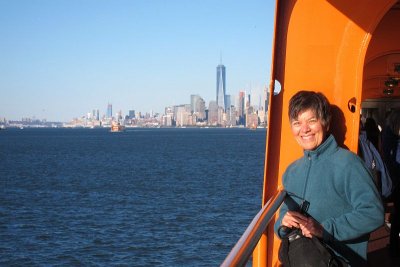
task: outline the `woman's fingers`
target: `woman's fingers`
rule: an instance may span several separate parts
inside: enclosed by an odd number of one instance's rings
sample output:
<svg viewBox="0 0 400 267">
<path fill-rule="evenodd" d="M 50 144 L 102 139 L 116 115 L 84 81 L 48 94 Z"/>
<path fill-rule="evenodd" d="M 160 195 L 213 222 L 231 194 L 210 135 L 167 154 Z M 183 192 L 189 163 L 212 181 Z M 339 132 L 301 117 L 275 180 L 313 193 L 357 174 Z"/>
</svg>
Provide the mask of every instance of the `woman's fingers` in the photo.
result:
<svg viewBox="0 0 400 267">
<path fill-rule="evenodd" d="M 283 225 L 289 228 L 300 228 L 304 236 L 309 237 L 315 236 L 321 238 L 322 238 L 323 231 L 323 227 L 316 221 L 312 218 L 311 217 L 307 217 L 298 212 L 290 211 L 288 211 L 284 216 L 282 220 L 282 225 Z"/>
<path fill-rule="evenodd" d="M 304 236 L 309 237 L 315 236 L 319 238 L 322 238 L 323 232 L 323 228 L 318 222 L 311 218 L 307 218 L 307 222 L 303 225 L 300 226 L 300 230 L 301 229 Z"/>
<path fill-rule="evenodd" d="M 283 225 L 290 228 L 295 227 L 295 228 L 299 228 L 301 224 L 305 224 L 307 221 L 307 217 L 297 212 L 292 211 L 288 211 L 284 216 L 282 220 L 282 225 Z"/>
</svg>

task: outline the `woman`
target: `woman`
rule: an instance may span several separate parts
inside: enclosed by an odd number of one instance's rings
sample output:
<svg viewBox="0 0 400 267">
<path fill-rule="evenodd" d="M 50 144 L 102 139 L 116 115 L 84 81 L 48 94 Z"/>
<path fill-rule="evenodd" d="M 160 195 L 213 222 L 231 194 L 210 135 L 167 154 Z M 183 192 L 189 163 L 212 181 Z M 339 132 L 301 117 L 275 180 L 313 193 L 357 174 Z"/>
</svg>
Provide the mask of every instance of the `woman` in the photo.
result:
<svg viewBox="0 0 400 267">
<path fill-rule="evenodd" d="M 329 102 L 323 94 L 310 91 L 300 91 L 291 98 L 289 105 L 289 116 L 291 129 L 295 139 L 304 151 L 304 156 L 291 164 L 286 170 L 283 176 L 283 185 L 289 196 L 281 207 L 279 216 L 275 226 L 275 232 L 282 225 L 285 229 L 294 228 L 299 228 L 306 237 L 314 236 L 322 240 L 329 245 L 352 266 L 359 266 L 366 263 L 367 244 L 370 232 L 381 226 L 384 221 L 384 209 L 370 173 L 360 158 L 353 153 L 338 146 L 333 135 L 329 134 L 331 116 Z"/>
</svg>

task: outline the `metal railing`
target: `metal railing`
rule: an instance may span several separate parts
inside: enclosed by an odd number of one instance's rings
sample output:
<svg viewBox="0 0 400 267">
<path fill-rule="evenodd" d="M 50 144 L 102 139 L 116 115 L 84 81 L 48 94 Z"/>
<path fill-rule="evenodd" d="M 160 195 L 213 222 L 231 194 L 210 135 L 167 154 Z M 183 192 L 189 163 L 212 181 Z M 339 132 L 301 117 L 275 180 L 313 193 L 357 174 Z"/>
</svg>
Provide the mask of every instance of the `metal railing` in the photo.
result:
<svg viewBox="0 0 400 267">
<path fill-rule="evenodd" d="M 236 244 L 221 265 L 221 267 L 236 266 L 244 266 L 248 260 L 253 251 L 269 223 L 282 203 L 286 195 L 286 191 L 282 190 L 276 193 L 264 206 L 257 214 L 252 221 Z"/>
</svg>

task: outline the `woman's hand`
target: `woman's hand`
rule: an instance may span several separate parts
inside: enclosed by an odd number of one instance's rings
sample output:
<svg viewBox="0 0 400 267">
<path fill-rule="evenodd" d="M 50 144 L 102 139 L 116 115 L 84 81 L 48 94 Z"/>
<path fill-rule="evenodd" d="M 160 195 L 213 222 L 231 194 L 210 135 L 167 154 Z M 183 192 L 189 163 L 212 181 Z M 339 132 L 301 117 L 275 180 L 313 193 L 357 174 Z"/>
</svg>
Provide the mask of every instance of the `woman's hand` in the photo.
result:
<svg viewBox="0 0 400 267">
<path fill-rule="evenodd" d="M 289 228 L 297 228 L 301 229 L 303 235 L 310 238 L 313 236 L 315 236 L 319 238 L 322 238 L 323 232 L 323 227 L 316 221 L 312 218 L 304 215 L 298 212 L 292 211 L 288 211 L 284 216 L 282 220 L 282 225 L 283 225 Z"/>
<path fill-rule="evenodd" d="M 323 228 L 321 224 L 320 224 L 312 218 L 310 217 L 308 217 L 305 223 L 300 224 L 300 228 L 302 232 L 303 235 L 310 238 L 313 236 L 320 238 L 324 237 L 323 236 Z"/>
<path fill-rule="evenodd" d="M 300 228 L 301 223 L 302 224 L 305 224 L 307 221 L 307 217 L 298 212 L 294 211 L 288 211 L 284 216 L 282 220 L 282 225 L 283 225 L 289 228 Z"/>
</svg>

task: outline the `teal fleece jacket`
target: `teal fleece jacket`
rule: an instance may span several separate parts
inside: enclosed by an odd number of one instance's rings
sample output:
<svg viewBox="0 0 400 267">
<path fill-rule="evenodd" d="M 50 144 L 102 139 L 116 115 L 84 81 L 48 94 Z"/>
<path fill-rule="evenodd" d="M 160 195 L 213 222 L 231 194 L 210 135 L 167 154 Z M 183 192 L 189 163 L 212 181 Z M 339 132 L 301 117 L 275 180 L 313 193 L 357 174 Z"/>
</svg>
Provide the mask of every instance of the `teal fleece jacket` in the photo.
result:
<svg viewBox="0 0 400 267">
<path fill-rule="evenodd" d="M 371 174 L 361 159 L 353 153 L 338 146 L 334 138 L 331 134 L 315 151 L 304 151 L 304 156 L 294 162 L 288 167 L 283 176 L 283 185 L 289 196 L 299 205 L 304 200 L 309 202 L 307 213 L 320 223 L 325 230 L 323 238 L 325 242 L 331 245 L 334 249 L 351 263 L 352 254 L 357 253 L 356 258 L 366 259 L 368 238 L 370 233 L 382 225 L 384 221 L 384 211 L 380 196 L 374 184 Z M 275 224 L 276 234 L 284 215 L 289 210 L 297 210 L 293 202 L 285 201 L 281 206 L 278 219 Z"/>
</svg>

